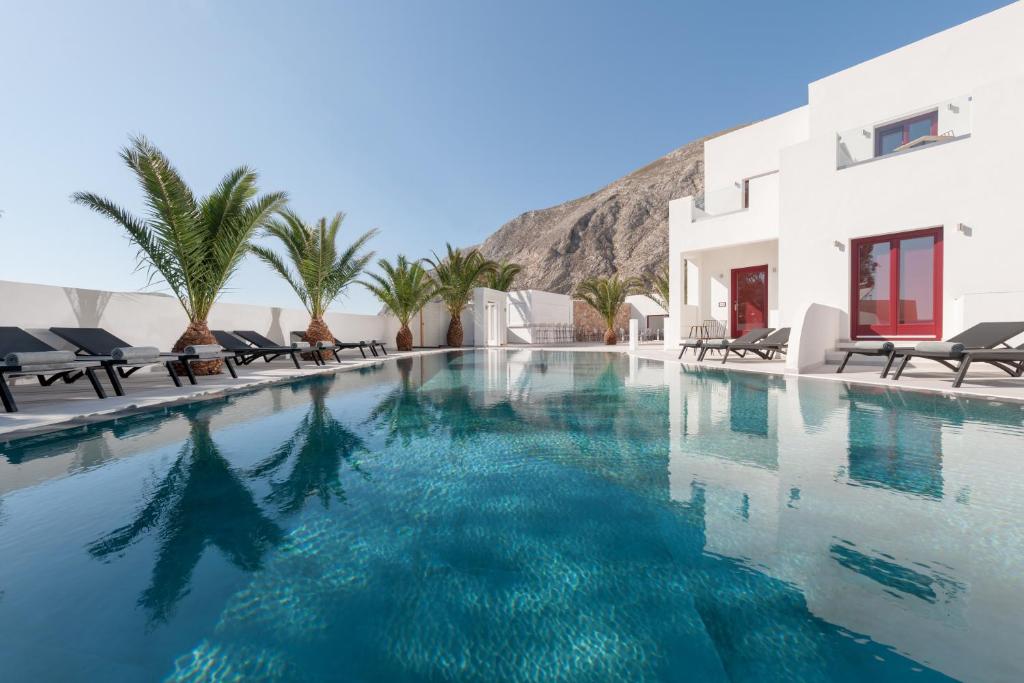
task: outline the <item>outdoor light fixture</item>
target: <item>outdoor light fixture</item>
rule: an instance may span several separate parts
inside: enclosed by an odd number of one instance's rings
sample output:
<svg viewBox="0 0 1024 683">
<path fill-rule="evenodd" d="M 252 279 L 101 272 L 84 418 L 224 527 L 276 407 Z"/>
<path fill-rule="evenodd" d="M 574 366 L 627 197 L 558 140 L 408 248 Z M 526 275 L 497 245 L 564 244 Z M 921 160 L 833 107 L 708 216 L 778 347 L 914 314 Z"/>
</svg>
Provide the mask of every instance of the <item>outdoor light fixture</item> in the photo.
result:
<svg viewBox="0 0 1024 683">
<path fill-rule="evenodd" d="M 973 233 L 973 229 L 969 226 L 963 223 L 958 223 L 957 230 L 966 236 L 970 237 Z"/>
<path fill-rule="evenodd" d="M 846 246 L 843 242 L 837 240 L 835 241 L 834 242 L 834 246 L 841 252 L 845 252 Z"/>
</svg>

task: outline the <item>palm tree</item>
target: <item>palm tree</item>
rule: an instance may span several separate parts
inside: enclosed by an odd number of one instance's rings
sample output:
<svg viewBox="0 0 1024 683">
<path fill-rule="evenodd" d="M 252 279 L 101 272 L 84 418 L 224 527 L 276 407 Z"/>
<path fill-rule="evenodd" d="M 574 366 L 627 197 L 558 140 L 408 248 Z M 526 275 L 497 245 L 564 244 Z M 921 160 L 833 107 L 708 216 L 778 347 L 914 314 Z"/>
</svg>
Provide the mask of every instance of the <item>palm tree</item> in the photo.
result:
<svg viewBox="0 0 1024 683">
<path fill-rule="evenodd" d="M 272 250 L 262 246 L 252 245 L 251 251 L 281 276 L 293 289 L 312 317 L 305 333 L 305 340 L 315 346 L 320 341 L 333 343 L 335 338 L 324 320 L 326 309 L 351 284 L 359 277 L 372 257 L 374 252 L 361 253 L 365 246 L 376 234 L 375 230 L 366 231 L 339 254 L 336 242 L 337 236 L 345 215 L 339 211 L 332 219 L 321 218 L 309 226 L 293 211 L 285 209 L 266 226 L 266 234 L 276 237 L 284 246 L 291 269 L 282 257 Z"/>
<path fill-rule="evenodd" d="M 669 273 L 667 267 L 663 266 L 651 279 L 648 285 L 649 291 L 648 296 L 653 300 L 667 312 L 669 303 Z"/>
<path fill-rule="evenodd" d="M 618 340 L 614 327 L 616 317 L 627 296 L 642 290 L 642 283 L 634 278 L 620 279 L 617 275 L 609 278 L 591 278 L 584 281 L 577 287 L 576 296 L 583 300 L 596 310 L 606 323 L 606 331 L 604 337 L 605 344 L 610 345 L 617 344 Z"/>
<path fill-rule="evenodd" d="M 216 343 L 207 323 L 210 310 L 248 250 L 250 241 L 258 229 L 266 225 L 286 201 L 285 193 L 271 193 L 257 196 L 257 173 L 245 166 L 231 170 L 209 196 L 197 198 L 164 154 L 144 137 L 133 137 L 130 144 L 121 150 L 121 158 L 134 173 L 144 193 L 147 212 L 145 218 L 136 217 L 110 200 L 91 193 L 77 191 L 71 199 L 122 225 L 139 249 L 138 262 L 149 269 L 150 277 L 159 274 L 177 297 L 188 318 L 188 326 L 172 349 L 180 353 L 188 345 Z M 222 360 L 193 363 L 196 374 L 214 374 L 219 373 Z"/>
<path fill-rule="evenodd" d="M 486 287 L 496 290 L 506 292 L 510 291 L 513 285 L 515 279 L 522 270 L 521 265 L 510 262 L 494 262 L 494 267 L 493 271 L 487 274 L 484 280 Z"/>
<path fill-rule="evenodd" d="M 412 349 L 412 333 L 408 325 L 410 321 L 436 293 L 436 285 L 419 261 L 410 261 L 403 255 L 399 255 L 394 265 L 385 259 L 378 260 L 378 266 L 384 274 L 369 273 L 370 281 L 361 283 L 382 302 L 387 309 L 399 320 L 400 328 L 396 336 L 396 346 L 399 351 L 408 351 Z"/>
<path fill-rule="evenodd" d="M 473 289 L 479 286 L 484 278 L 496 269 L 494 262 L 488 260 L 476 249 L 464 251 L 446 244 L 447 251 L 446 258 L 440 259 L 435 252 L 433 260 L 425 259 L 434 269 L 434 277 L 438 284 L 438 292 L 450 314 L 450 320 L 446 338 L 447 345 L 451 347 L 462 346 L 464 334 L 461 318 L 461 314 L 470 302 Z"/>
</svg>

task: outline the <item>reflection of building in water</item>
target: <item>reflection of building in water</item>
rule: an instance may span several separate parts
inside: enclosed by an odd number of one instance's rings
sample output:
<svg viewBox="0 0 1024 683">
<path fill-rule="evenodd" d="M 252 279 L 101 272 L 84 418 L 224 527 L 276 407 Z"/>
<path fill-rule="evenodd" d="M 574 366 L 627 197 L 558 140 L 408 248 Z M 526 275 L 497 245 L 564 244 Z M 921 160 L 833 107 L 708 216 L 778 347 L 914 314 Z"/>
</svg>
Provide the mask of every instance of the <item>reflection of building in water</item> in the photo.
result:
<svg viewBox="0 0 1024 683">
<path fill-rule="evenodd" d="M 981 670 L 993 680 L 1011 680 L 1021 674 L 1019 654 L 1020 615 L 1024 613 L 1024 578 L 1015 563 L 1024 555 L 1024 533 L 1005 527 L 1005 520 L 1024 518 L 1024 503 L 1012 496 L 1013 485 L 1024 477 L 1024 462 L 1008 455 L 1020 452 L 1019 431 L 998 428 L 1007 415 L 1005 407 L 969 406 L 974 413 L 991 412 L 984 421 L 968 419 L 963 408 L 943 397 L 848 388 L 839 384 L 731 374 L 727 378 L 703 371 L 670 377 L 671 485 L 673 499 L 690 504 L 694 483 L 702 488 L 706 535 L 705 552 L 737 559 L 801 589 L 811 613 L 852 632 L 863 634 L 939 671 L 957 677 L 976 677 Z"/>
</svg>

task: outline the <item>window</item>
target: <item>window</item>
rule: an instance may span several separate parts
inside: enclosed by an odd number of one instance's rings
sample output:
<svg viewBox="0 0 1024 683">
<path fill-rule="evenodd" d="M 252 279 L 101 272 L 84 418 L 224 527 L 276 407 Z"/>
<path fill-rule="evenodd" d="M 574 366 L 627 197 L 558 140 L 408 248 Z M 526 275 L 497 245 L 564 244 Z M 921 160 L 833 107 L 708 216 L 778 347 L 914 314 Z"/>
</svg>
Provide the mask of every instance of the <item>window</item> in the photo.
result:
<svg viewBox="0 0 1024 683">
<path fill-rule="evenodd" d="M 875 157 L 883 156 L 892 153 L 902 146 L 924 136 L 937 136 L 938 118 L 937 110 L 933 112 L 876 128 L 875 133 Z"/>
<path fill-rule="evenodd" d="M 899 337 L 941 339 L 942 287 L 942 227 L 924 230 L 852 240 L 852 292 L 851 313 L 853 338 Z"/>
<path fill-rule="evenodd" d="M 750 178 L 742 180 L 742 209 L 749 209 L 750 205 Z"/>
</svg>

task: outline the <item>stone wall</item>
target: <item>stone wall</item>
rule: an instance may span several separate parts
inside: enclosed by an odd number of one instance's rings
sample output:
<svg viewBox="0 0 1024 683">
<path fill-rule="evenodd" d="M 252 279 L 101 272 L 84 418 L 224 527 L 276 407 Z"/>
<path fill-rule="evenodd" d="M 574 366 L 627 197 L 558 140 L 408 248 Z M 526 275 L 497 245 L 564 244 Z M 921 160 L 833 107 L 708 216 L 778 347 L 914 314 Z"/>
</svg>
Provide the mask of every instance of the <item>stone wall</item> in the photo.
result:
<svg viewBox="0 0 1024 683">
<path fill-rule="evenodd" d="M 573 324 L 577 329 L 587 332 L 595 330 L 602 334 L 605 330 L 605 322 L 597 311 L 583 300 L 573 299 Z M 616 316 L 615 329 L 628 331 L 632 305 L 624 303 L 619 309 Z"/>
</svg>

